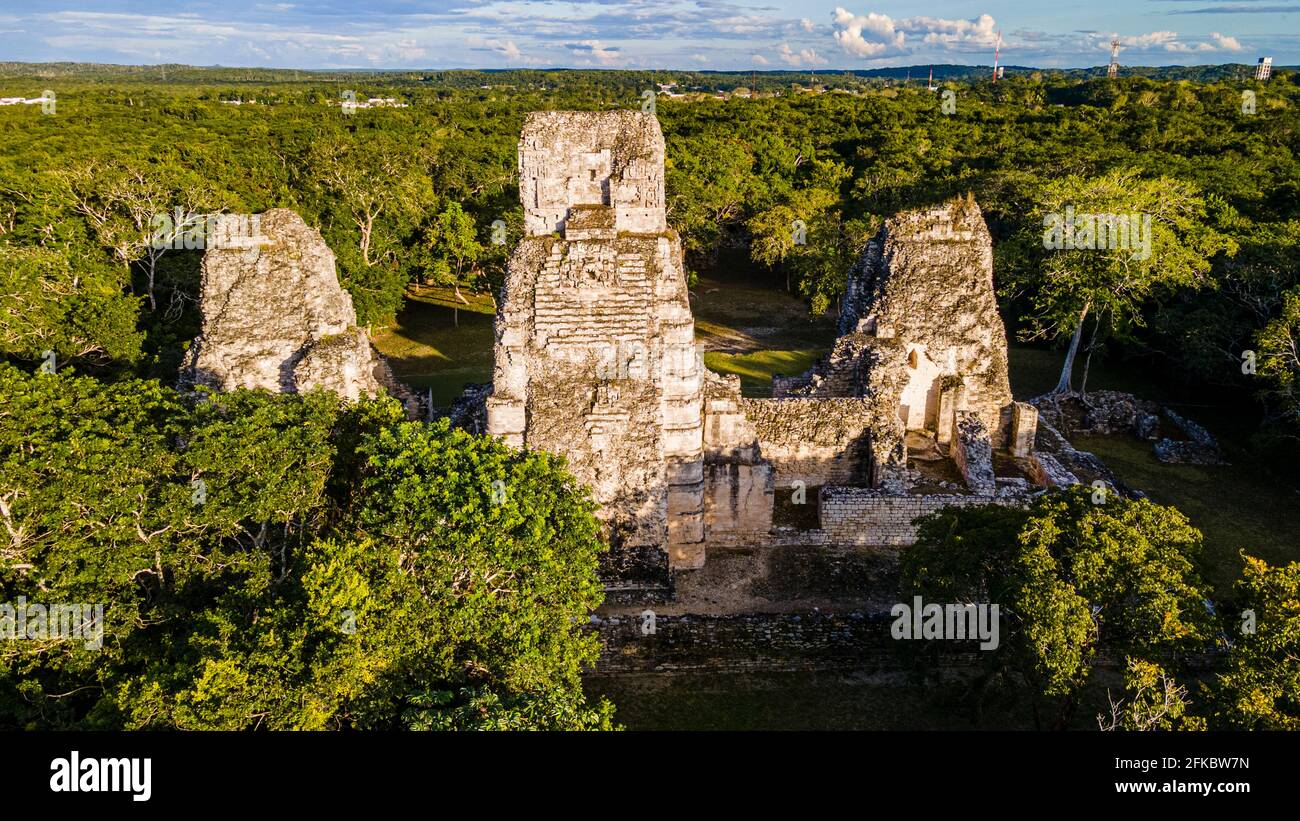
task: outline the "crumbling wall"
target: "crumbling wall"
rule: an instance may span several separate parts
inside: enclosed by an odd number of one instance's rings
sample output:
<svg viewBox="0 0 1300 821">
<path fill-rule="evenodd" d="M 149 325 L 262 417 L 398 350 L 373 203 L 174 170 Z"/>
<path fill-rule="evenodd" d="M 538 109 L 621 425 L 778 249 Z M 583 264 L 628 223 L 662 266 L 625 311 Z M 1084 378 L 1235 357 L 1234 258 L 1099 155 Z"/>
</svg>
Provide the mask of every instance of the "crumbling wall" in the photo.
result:
<svg viewBox="0 0 1300 821">
<path fill-rule="evenodd" d="M 927 431 L 943 444 L 958 410 L 976 414 L 989 430 L 994 447 L 1006 447 L 1010 437 L 1012 399 L 1008 378 L 1005 331 L 998 314 L 993 286 L 991 239 L 977 204 L 958 200 L 940 207 L 906 212 L 887 220 L 849 274 L 839 322 L 840 339 L 829 358 L 801 377 L 774 382 L 774 395 L 868 396 L 899 419 L 899 428 Z M 897 457 L 899 437 L 876 437 Z"/>
<path fill-rule="evenodd" d="M 740 405 L 759 442 L 762 455 L 775 466 L 777 487 L 789 487 L 795 482 L 803 482 L 806 487 L 826 484 L 869 484 L 872 473 L 871 429 L 876 419 L 872 404 L 866 399 L 842 398 L 831 399 L 788 397 L 775 399 L 744 399 Z"/>
<path fill-rule="evenodd" d="M 772 525 L 775 472 L 772 463 L 762 456 L 758 434 L 746 415 L 738 375 L 725 376 L 706 371 L 703 388 L 704 398 L 703 430 L 705 491 L 704 498 L 705 537 L 708 543 L 751 544 L 767 540 Z"/>
<path fill-rule="evenodd" d="M 956 507 L 990 504 L 1022 505 L 1029 496 L 1017 490 L 1007 489 L 995 496 L 951 494 L 897 495 L 866 488 L 828 486 L 822 489 L 819 500 L 822 529 L 834 544 L 907 546 L 915 543 L 917 536 L 916 519 L 950 506 Z"/>
<path fill-rule="evenodd" d="M 906 463 L 905 426 L 898 412 L 899 401 L 906 379 L 906 349 L 895 340 L 879 340 L 867 334 L 855 332 L 838 338 L 829 356 L 807 373 L 799 377 L 774 380 L 773 399 L 809 398 L 820 402 L 838 399 L 853 399 L 863 403 L 855 415 L 867 420 L 870 434 L 865 442 L 869 450 L 870 469 L 857 474 L 858 478 L 867 477 L 876 484 L 899 471 Z"/>
<path fill-rule="evenodd" d="M 996 480 L 992 459 L 992 449 L 989 434 L 978 416 L 963 414 L 958 417 L 952 438 L 953 444 L 953 458 L 967 485 L 974 493 L 982 495 L 991 495 L 996 492 Z"/>
<path fill-rule="evenodd" d="M 203 319 L 201 334 L 193 342 L 182 367 L 181 384 L 209 386 L 220 390 L 263 389 L 278 392 L 298 392 L 318 388 L 329 390 L 350 401 L 386 391 L 403 401 L 412 416 L 419 410 L 415 396 L 397 380 L 364 329 L 358 328 L 350 295 L 340 286 L 335 269 L 335 258 L 317 230 L 308 226 L 294 211 L 276 208 L 254 219 L 259 231 L 245 242 L 216 242 L 206 250 L 202 263 L 201 304 Z M 236 235 L 246 219 L 234 214 L 217 218 L 214 236 Z"/>
</svg>

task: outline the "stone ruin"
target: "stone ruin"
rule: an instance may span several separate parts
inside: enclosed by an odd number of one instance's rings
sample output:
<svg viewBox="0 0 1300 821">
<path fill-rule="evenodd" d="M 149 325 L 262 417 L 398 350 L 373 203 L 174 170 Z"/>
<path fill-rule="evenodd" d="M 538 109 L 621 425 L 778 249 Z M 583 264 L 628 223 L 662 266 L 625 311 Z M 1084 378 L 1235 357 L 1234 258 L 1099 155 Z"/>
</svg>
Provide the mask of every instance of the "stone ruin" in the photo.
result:
<svg viewBox="0 0 1300 821">
<path fill-rule="evenodd" d="M 563 453 L 576 477 L 590 486 L 612 540 L 631 558 L 667 549 L 678 566 L 698 566 L 704 558 L 701 391 L 703 368 L 696 350 L 680 240 L 667 226 L 664 202 L 664 140 L 657 121 L 650 115 L 614 110 L 600 113 L 548 112 L 528 115 L 519 145 L 520 191 L 526 233 L 510 260 L 495 329 L 495 358 L 492 392 L 486 402 L 487 430 L 512 445 Z"/>
<path fill-rule="evenodd" d="M 652 114 L 615 112 L 539 112 L 527 116 L 519 145 L 520 192 L 526 234 L 511 258 L 496 322 L 493 382 L 466 393 L 466 402 L 485 406 L 486 430 L 514 446 L 562 453 L 578 480 L 590 486 L 614 549 L 605 574 L 612 596 L 663 593 L 672 586 L 668 570 L 702 567 L 706 544 L 766 544 L 783 537 L 777 497 L 802 491 L 820 502 L 820 528 L 797 537 L 874 544 L 907 543 L 913 516 L 929 507 L 1020 498 L 1032 486 L 1074 481 L 1066 469 L 1035 462 L 1036 407 L 1013 401 L 1008 381 L 1006 339 L 994 299 L 991 240 L 979 209 L 971 200 L 904 214 L 888 220 L 849 275 L 837 340 L 829 356 L 804 375 L 774 380 L 773 399 L 743 398 L 738 377 L 710 373 L 697 353 L 680 241 L 665 219 L 663 133 Z"/>
<path fill-rule="evenodd" d="M 987 440 L 990 448 L 1011 448 L 1017 456 L 1029 456 L 1034 436 L 1033 407 L 1014 404 L 1008 378 L 1007 345 L 993 290 L 992 241 L 980 211 L 973 201 L 957 200 L 941 207 L 904 213 L 886 221 L 849 274 L 839 318 L 839 334 L 830 355 L 803 376 L 774 379 L 773 396 L 837 397 L 862 396 L 871 399 L 874 415 L 871 430 L 873 468 L 877 485 L 907 463 L 908 449 L 956 448 L 959 456 L 964 444 Z"/>
<path fill-rule="evenodd" d="M 386 391 L 404 403 L 410 415 L 417 413 L 416 397 L 396 379 L 384 358 L 374 349 L 367 330 L 357 327 L 351 296 L 340 286 L 335 269 L 335 258 L 317 230 L 309 227 L 297 213 L 279 208 L 254 217 L 255 235 L 243 230 L 248 221 L 238 215 L 223 215 L 214 221 L 215 232 L 202 260 L 201 304 L 203 316 L 202 331 L 188 350 L 182 369 L 182 385 L 206 386 L 225 391 L 241 388 L 301 393 L 316 388 L 332 391 L 349 402 Z"/>
</svg>

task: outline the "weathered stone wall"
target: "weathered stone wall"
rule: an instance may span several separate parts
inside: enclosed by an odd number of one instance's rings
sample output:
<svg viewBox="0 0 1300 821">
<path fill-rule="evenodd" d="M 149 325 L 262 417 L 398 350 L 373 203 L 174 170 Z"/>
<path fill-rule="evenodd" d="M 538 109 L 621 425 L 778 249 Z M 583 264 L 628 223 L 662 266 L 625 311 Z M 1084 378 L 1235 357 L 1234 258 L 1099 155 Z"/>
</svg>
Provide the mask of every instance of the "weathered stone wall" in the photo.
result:
<svg viewBox="0 0 1300 821">
<path fill-rule="evenodd" d="M 772 466 L 766 462 L 748 464 L 735 461 L 706 462 L 704 466 L 706 493 L 704 499 L 704 510 L 706 526 L 706 541 L 710 544 L 756 544 L 766 542 L 772 527 L 774 483 L 775 477 Z"/>
<path fill-rule="evenodd" d="M 878 462 L 897 465 L 901 460 L 902 429 L 927 431 L 943 444 L 957 411 L 966 410 L 978 416 L 989 430 L 994 447 L 1006 447 L 1010 433 L 1012 400 L 1007 373 L 1005 330 L 998 314 L 993 287 L 991 238 L 977 204 L 958 200 L 937 208 L 906 212 L 887 220 L 849 274 L 839 325 L 840 339 L 829 357 L 804 376 L 774 382 L 774 395 L 867 396 L 876 403 L 879 415 L 873 438 Z M 890 416 L 897 418 L 897 430 L 891 430 Z"/>
<path fill-rule="evenodd" d="M 1025 496 L 1018 493 L 1008 493 L 995 496 L 973 495 L 893 495 L 870 489 L 845 487 L 823 487 L 819 500 L 822 529 L 834 544 L 907 546 L 916 543 L 915 519 L 949 506 L 955 507 L 995 503 L 1013 505 L 1023 504 Z"/>
<path fill-rule="evenodd" d="M 181 377 L 182 384 L 211 386 L 220 390 L 247 388 L 289 393 L 324 388 L 352 401 L 384 390 L 402 400 L 412 416 L 418 411 L 416 397 L 395 379 L 390 368 L 374 348 L 365 329 L 356 328 L 356 316 L 350 295 L 340 286 L 335 269 L 335 258 L 317 230 L 310 227 L 293 211 L 278 208 L 254 218 L 259 233 L 245 242 L 216 242 L 203 254 L 201 291 L 202 329 L 187 354 Z M 245 218 L 227 214 L 217 219 L 214 236 L 236 235 Z"/>
<path fill-rule="evenodd" d="M 762 456 L 774 465 L 776 487 L 788 487 L 798 480 L 809 486 L 828 484 L 869 484 L 872 476 L 871 430 L 876 418 L 874 409 L 868 400 L 855 398 L 813 398 L 790 397 L 773 399 L 743 399 L 741 404 L 745 417 L 757 436 Z"/>
<path fill-rule="evenodd" d="M 653 634 L 643 633 L 643 616 L 592 617 L 585 629 L 599 638 L 600 656 L 591 676 L 626 676 L 723 673 L 821 671 L 851 671 L 868 674 L 906 673 L 920 663 L 925 670 L 974 675 L 985 668 L 988 651 L 979 650 L 979 639 L 910 641 L 894 639 L 890 630 L 895 618 L 887 612 L 854 611 L 831 613 L 764 613 L 705 616 L 655 616 Z M 1180 659 L 1196 671 L 1214 670 L 1225 660 L 1222 652 L 1216 648 L 1181 654 Z M 1094 669 L 1124 670 L 1125 655 L 1102 650 L 1091 660 Z"/>
<path fill-rule="evenodd" d="M 706 371 L 703 389 L 704 397 L 703 434 L 705 487 L 704 504 L 705 536 L 709 544 L 753 544 L 763 542 L 772 526 L 773 498 L 775 475 L 773 465 L 762 456 L 757 433 L 746 415 L 738 375 L 725 376 Z"/>
<path fill-rule="evenodd" d="M 576 206 L 603 206 L 612 209 L 607 216 L 589 211 L 580 232 L 598 231 L 594 234 L 574 234 L 574 239 L 602 236 L 601 227 L 617 232 L 658 234 L 667 230 L 664 194 L 664 141 L 658 123 L 651 114 L 619 110 L 599 112 L 548 111 L 527 114 L 519 144 L 520 195 L 524 210 L 526 235 L 537 236 L 565 230 L 567 218 Z"/>
<path fill-rule="evenodd" d="M 666 225 L 662 198 L 663 137 L 654 117 L 630 112 L 547 112 L 528 115 L 520 143 L 521 194 L 527 233 L 511 257 L 497 317 L 493 392 L 487 403 L 487 431 L 514 445 L 564 454 L 575 476 L 590 487 L 615 549 L 665 548 L 674 567 L 698 567 L 704 559 L 702 380 L 703 370 L 695 345 L 680 240 Z"/>
<path fill-rule="evenodd" d="M 962 413 L 957 419 L 952 437 L 952 447 L 953 459 L 968 486 L 974 493 L 987 496 L 996 492 L 996 480 L 992 459 L 992 449 L 988 432 L 979 417 Z"/>
<path fill-rule="evenodd" d="M 1032 404 L 1025 402 L 1015 402 L 1013 408 L 1012 425 L 1009 449 L 1012 455 L 1019 458 L 1027 457 L 1032 454 L 1037 433 L 1038 417 L 1038 409 Z"/>
<path fill-rule="evenodd" d="M 656 616 L 654 634 L 643 633 L 643 616 L 592 617 L 587 629 L 597 635 L 602 646 L 595 675 L 666 674 L 699 672 L 794 671 L 814 670 L 899 671 L 907 668 L 913 652 L 921 651 L 923 643 L 894 640 L 890 630 L 894 618 L 887 613 L 850 612 L 785 614 L 769 613 L 715 616 Z M 925 643 L 942 652 L 942 666 L 956 668 L 975 668 L 984 661 L 978 640 Z"/>
</svg>

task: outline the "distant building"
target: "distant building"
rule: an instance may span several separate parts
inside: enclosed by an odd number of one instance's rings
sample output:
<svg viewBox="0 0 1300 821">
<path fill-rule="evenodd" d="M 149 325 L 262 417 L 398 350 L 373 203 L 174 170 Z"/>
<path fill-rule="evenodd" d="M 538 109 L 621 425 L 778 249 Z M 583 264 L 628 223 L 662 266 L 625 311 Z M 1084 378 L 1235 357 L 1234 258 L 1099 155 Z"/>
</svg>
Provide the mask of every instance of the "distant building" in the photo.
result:
<svg viewBox="0 0 1300 821">
<path fill-rule="evenodd" d="M 1258 62 L 1256 72 L 1255 79 L 1261 81 L 1266 81 L 1271 77 L 1272 57 L 1261 57 Z"/>
</svg>

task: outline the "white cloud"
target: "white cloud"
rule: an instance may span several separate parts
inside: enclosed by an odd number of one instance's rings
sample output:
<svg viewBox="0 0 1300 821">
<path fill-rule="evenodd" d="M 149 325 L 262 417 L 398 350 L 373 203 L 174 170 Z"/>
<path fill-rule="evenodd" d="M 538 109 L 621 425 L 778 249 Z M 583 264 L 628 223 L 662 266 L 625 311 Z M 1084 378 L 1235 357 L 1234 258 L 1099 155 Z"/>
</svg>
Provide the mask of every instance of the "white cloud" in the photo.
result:
<svg viewBox="0 0 1300 821">
<path fill-rule="evenodd" d="M 833 20 L 838 28 L 834 33 L 834 38 L 843 51 L 858 57 L 876 57 L 891 49 L 901 52 L 905 41 L 904 33 L 896 30 L 893 20 L 889 16 L 872 12 L 864 16 L 855 15 L 841 7 L 837 7 L 833 14 Z"/>
<path fill-rule="evenodd" d="M 1178 54 L 1206 53 L 1217 51 L 1239 51 L 1243 48 L 1235 38 L 1224 36 L 1216 32 L 1209 35 L 1213 41 L 1189 42 L 1179 39 L 1177 32 L 1162 30 L 1134 36 L 1119 37 L 1122 46 L 1140 51 L 1161 51 Z M 1110 38 L 1102 38 L 1097 41 L 1096 47 L 1100 49 L 1109 49 Z"/>
<path fill-rule="evenodd" d="M 766 57 L 761 54 L 756 53 L 751 55 L 753 63 L 760 65 L 768 65 L 770 62 Z"/>
<path fill-rule="evenodd" d="M 486 39 L 477 37 L 469 37 L 467 43 L 473 48 L 490 50 L 503 56 L 508 60 L 516 63 L 523 62 L 534 62 L 526 56 L 513 40 Z"/>
<path fill-rule="evenodd" d="M 592 60 L 587 60 L 585 64 L 591 64 L 593 60 L 600 65 L 616 65 L 624 59 L 618 47 L 609 47 L 602 45 L 600 40 L 582 40 L 575 44 L 567 44 L 567 48 L 575 53 L 589 56 Z"/>
<path fill-rule="evenodd" d="M 1156 47 L 1167 47 L 1171 44 L 1177 44 L 1177 33 L 1173 31 L 1158 31 L 1145 34 L 1120 38 L 1120 42 L 1124 46 L 1132 48 L 1145 49 Z"/>
<path fill-rule="evenodd" d="M 947 46 L 975 46 L 983 48 L 993 48 L 997 40 L 996 22 L 989 14 L 983 14 L 972 20 L 959 19 L 953 20 L 940 18 L 922 17 L 909 18 L 899 21 L 898 28 L 907 33 L 923 35 L 923 43 Z"/>
<path fill-rule="evenodd" d="M 806 32 L 813 33 L 815 25 L 812 20 L 805 18 L 800 18 L 800 27 Z"/>
<path fill-rule="evenodd" d="M 872 12 L 862 15 L 856 15 L 838 6 L 833 15 L 835 39 L 843 51 L 854 56 L 870 58 L 909 53 L 916 49 L 908 47 L 909 42 L 938 47 L 945 51 L 983 51 L 994 48 L 998 36 L 996 20 L 986 13 L 972 19 L 951 19 L 920 16 L 895 20 L 888 15 Z"/>
<path fill-rule="evenodd" d="M 1243 47 L 1235 37 L 1221 35 L 1219 32 L 1212 32 L 1211 37 L 1221 50 L 1232 51 L 1241 51 Z"/>
<path fill-rule="evenodd" d="M 782 43 L 777 49 L 777 55 L 785 63 L 792 66 L 799 66 L 806 65 L 810 66 L 826 64 L 828 61 L 811 48 L 803 49 L 795 53 L 787 43 Z"/>
</svg>

